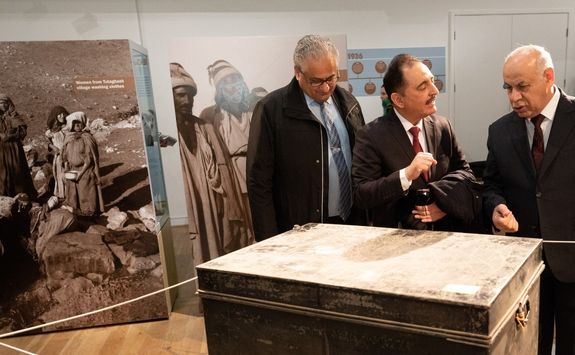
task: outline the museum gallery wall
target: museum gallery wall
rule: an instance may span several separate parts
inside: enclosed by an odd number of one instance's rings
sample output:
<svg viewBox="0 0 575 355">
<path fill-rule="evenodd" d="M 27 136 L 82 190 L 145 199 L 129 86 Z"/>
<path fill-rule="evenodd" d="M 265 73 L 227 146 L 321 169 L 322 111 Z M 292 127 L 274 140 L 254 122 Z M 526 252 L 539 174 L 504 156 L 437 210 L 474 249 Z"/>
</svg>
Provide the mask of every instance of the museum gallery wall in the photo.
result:
<svg viewBox="0 0 575 355">
<path fill-rule="evenodd" d="M 61 319 L 110 306 L 163 288 L 163 273 L 156 234 L 158 227 L 150 183 L 143 126 L 139 107 L 129 42 L 124 40 L 98 41 L 0 42 L 0 141 L 0 334 Z M 165 294 L 159 294 L 118 308 L 49 327 L 44 327 L 45 331 L 146 320 L 168 317 Z M 154 107 L 146 104 L 146 113 Z M 157 144 L 151 139 L 148 146 Z"/>
<path fill-rule="evenodd" d="M 180 154 L 185 186 L 189 231 L 193 244 L 194 266 L 241 248 L 254 242 L 246 185 L 246 155 L 251 117 L 255 104 L 268 93 L 288 84 L 294 75 L 293 62 L 293 51 L 300 36 L 264 37 L 203 37 L 177 38 L 170 43 L 169 58 Z M 347 76 L 346 36 L 342 35 L 327 35 L 337 47 L 340 54 L 340 85 L 348 89 Z"/>
</svg>

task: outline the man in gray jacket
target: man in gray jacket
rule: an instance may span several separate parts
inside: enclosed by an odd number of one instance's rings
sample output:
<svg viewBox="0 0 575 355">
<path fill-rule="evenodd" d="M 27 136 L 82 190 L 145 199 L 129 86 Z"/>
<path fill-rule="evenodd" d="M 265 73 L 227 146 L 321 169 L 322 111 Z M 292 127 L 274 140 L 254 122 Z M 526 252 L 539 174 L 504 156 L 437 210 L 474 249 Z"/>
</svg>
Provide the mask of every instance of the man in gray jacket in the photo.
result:
<svg viewBox="0 0 575 355">
<path fill-rule="evenodd" d="M 345 90 L 337 86 L 338 78 L 338 50 L 329 39 L 309 34 L 299 40 L 294 52 L 294 77 L 288 85 L 269 94 L 256 105 L 252 118 L 249 137 L 247 160 L 248 191 L 256 241 L 260 241 L 290 229 L 296 224 L 301 225 L 309 222 L 359 224 L 364 222 L 364 213 L 353 208 L 350 171 L 355 132 L 364 125 L 364 118 L 357 100 Z"/>
</svg>

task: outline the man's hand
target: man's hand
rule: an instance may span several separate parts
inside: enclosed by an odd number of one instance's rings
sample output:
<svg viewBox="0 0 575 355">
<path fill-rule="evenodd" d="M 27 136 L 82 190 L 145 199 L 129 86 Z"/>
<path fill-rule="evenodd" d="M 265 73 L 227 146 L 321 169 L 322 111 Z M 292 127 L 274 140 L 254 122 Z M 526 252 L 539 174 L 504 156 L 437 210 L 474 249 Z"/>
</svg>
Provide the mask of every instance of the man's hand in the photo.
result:
<svg viewBox="0 0 575 355">
<path fill-rule="evenodd" d="M 441 219 L 446 216 L 446 213 L 441 210 L 435 203 L 431 203 L 433 204 L 422 206 L 415 206 L 415 210 L 412 211 L 412 213 L 416 219 L 418 219 L 425 223 L 434 222 Z"/>
<path fill-rule="evenodd" d="M 411 163 L 405 169 L 406 178 L 411 181 L 416 179 L 424 172 L 428 172 L 431 166 L 437 164 L 437 161 L 433 157 L 432 153 L 420 152 L 415 157 Z"/>
<path fill-rule="evenodd" d="M 505 204 L 500 204 L 495 207 L 492 216 L 492 220 L 494 227 L 506 233 L 512 233 L 518 231 L 518 223 L 512 213 Z"/>
</svg>

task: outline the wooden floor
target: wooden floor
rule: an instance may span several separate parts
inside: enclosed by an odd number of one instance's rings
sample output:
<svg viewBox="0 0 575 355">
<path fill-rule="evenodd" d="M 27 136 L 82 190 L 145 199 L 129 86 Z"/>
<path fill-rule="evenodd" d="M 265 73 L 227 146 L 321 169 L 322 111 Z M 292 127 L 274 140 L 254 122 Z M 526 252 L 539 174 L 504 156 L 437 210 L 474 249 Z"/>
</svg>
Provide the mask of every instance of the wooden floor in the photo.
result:
<svg viewBox="0 0 575 355">
<path fill-rule="evenodd" d="M 180 287 L 176 301 L 169 320 L 154 321 L 70 331 L 63 331 L 44 334 L 16 337 L 6 339 L 0 338 L 0 342 L 37 354 L 80 354 L 84 355 L 95 354 L 208 354 L 203 319 L 199 313 L 199 299 L 195 292 L 195 283 L 189 283 Z M 191 243 L 187 235 L 187 226 L 174 226 L 172 230 L 178 275 L 178 282 L 194 277 L 193 271 Z M 9 349 L 0 345 L 0 355 L 22 354 L 21 352 Z"/>
</svg>

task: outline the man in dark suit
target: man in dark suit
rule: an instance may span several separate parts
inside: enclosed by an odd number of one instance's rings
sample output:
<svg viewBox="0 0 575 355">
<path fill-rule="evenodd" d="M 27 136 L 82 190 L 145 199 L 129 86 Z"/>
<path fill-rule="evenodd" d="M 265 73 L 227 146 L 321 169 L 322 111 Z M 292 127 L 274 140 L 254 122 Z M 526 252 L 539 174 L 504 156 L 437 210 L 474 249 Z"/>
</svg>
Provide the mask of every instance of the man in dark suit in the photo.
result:
<svg viewBox="0 0 575 355">
<path fill-rule="evenodd" d="M 436 109 L 435 101 L 438 91 L 434 84 L 434 78 L 428 67 L 415 57 L 401 53 L 391 61 L 383 80 L 385 89 L 393 104 L 393 109 L 367 125 L 357 135 L 352 168 L 356 206 L 372 210 L 372 223 L 377 226 L 413 229 L 466 230 L 480 213 L 480 199 L 474 188 L 475 178 L 455 137 L 452 127 L 446 118 L 435 115 Z M 417 201 L 417 190 L 428 188 L 434 202 L 428 205 Z"/>
<path fill-rule="evenodd" d="M 572 185 L 575 181 L 575 98 L 565 95 L 554 83 L 554 68 L 550 54 L 542 47 L 531 45 L 517 48 L 507 56 L 503 69 L 504 84 L 513 112 L 502 117 L 489 127 L 487 164 L 484 174 L 484 209 L 496 229 L 516 236 L 544 238 L 543 254 L 546 267 L 541 278 L 539 338 L 539 354 L 551 354 L 554 326 L 556 327 L 556 354 L 575 354 L 575 243 L 575 189 Z"/>
</svg>

